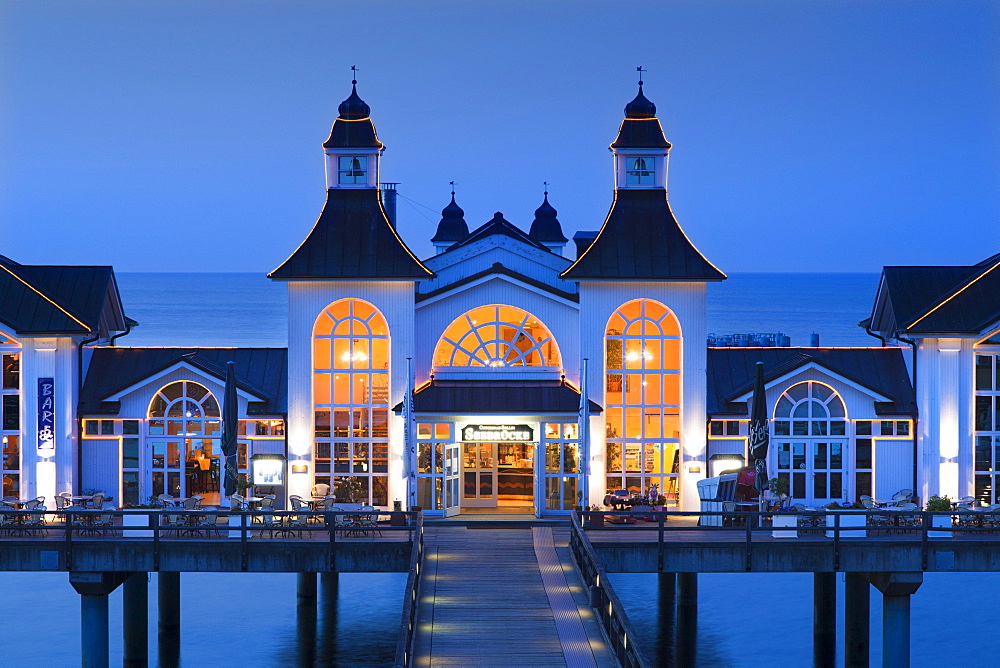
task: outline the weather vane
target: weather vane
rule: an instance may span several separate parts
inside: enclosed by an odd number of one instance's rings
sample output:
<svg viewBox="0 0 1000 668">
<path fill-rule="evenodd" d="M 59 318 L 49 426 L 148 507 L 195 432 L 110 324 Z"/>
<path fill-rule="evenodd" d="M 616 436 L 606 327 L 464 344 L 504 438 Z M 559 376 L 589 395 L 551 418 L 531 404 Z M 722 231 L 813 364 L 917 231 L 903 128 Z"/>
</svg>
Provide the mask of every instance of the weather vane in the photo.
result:
<svg viewBox="0 0 1000 668">
<path fill-rule="evenodd" d="M 643 85 L 642 74 L 644 72 L 649 71 L 644 69 L 643 70 L 642 66 L 638 66 L 636 69 L 639 74 L 639 79 L 638 83 L 641 87 Z"/>
<path fill-rule="evenodd" d="M 548 191 L 548 183 L 547 181 L 543 181 L 544 191 L 544 195 L 546 195 L 547 197 Z"/>
<path fill-rule="evenodd" d="M 358 70 L 355 65 L 351 65 L 352 75 L 352 85 L 357 85 L 356 74 Z"/>
<path fill-rule="evenodd" d="M 451 194 L 454 195 L 455 193 L 455 181 L 450 181 L 451 190 Z"/>
</svg>

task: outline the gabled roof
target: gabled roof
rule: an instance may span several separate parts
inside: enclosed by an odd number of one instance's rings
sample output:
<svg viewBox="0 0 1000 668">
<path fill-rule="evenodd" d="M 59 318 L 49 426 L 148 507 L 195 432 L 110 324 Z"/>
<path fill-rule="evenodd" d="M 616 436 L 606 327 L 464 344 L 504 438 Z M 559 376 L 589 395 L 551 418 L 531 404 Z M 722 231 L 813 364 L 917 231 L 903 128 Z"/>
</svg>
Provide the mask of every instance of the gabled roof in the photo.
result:
<svg viewBox="0 0 1000 668">
<path fill-rule="evenodd" d="M 523 380 L 466 380 L 444 381 L 436 380 L 415 391 L 413 399 L 413 411 L 418 412 L 468 414 L 516 414 L 577 413 L 580 406 L 580 392 L 561 381 Z M 596 415 L 603 410 L 596 402 L 590 401 L 590 411 Z M 402 412 L 401 404 L 394 407 L 395 412 Z"/>
<path fill-rule="evenodd" d="M 227 361 L 234 361 L 238 387 L 252 394 L 266 398 L 264 402 L 251 402 L 248 412 L 253 414 L 276 415 L 287 413 L 287 348 L 154 348 L 132 347 L 95 347 L 79 401 L 79 412 L 97 414 L 118 414 L 118 402 L 107 400 L 111 396 L 143 381 L 179 363 L 187 363 L 216 378 L 224 385 Z"/>
<path fill-rule="evenodd" d="M 494 262 L 491 267 L 425 293 L 416 294 L 415 302 L 419 303 L 454 290 L 460 287 L 492 275 L 506 276 L 566 300 L 575 302 L 579 302 L 579 295 L 558 289 L 548 284 L 508 268 L 499 262 Z"/>
<path fill-rule="evenodd" d="M 516 226 L 505 220 L 501 212 L 495 212 L 492 219 L 472 232 L 464 239 L 449 247 L 446 252 L 467 246 L 480 240 L 495 235 L 504 235 L 550 253 L 553 252 L 542 244 L 526 234 Z"/>
<path fill-rule="evenodd" d="M 668 204 L 665 189 L 647 190 L 617 190 L 611 209 L 597 237 L 589 247 L 560 277 L 570 280 L 643 280 L 668 281 L 722 281 L 727 277 L 706 259 L 693 245 L 679 226 Z"/>
<path fill-rule="evenodd" d="M 712 414 L 747 415 L 746 403 L 735 401 L 752 390 L 756 362 L 764 362 L 766 383 L 813 363 L 893 400 L 891 402 L 876 402 L 875 410 L 877 414 L 916 415 L 915 395 L 906 369 L 902 348 L 796 348 L 786 347 L 764 348 L 721 348 L 709 347 L 707 361 L 707 413 Z"/>
<path fill-rule="evenodd" d="M 322 280 L 355 279 L 411 280 L 424 279 L 434 276 L 410 251 L 391 225 L 382 208 L 377 188 L 345 189 L 334 188 L 327 191 L 327 199 L 323 210 L 309 235 L 284 263 L 267 276 L 276 280 Z"/>
<path fill-rule="evenodd" d="M 36 266 L 22 265 L 0 255 L 0 320 L 19 334 L 81 334 L 99 332 L 100 320 L 110 291 L 117 302 L 117 310 L 121 313 L 121 306 L 112 266 Z"/>
<path fill-rule="evenodd" d="M 884 283 L 895 317 L 897 331 L 940 333 L 978 333 L 1000 319 L 1000 253 L 972 266 L 906 267 L 885 267 L 883 271 Z"/>
</svg>

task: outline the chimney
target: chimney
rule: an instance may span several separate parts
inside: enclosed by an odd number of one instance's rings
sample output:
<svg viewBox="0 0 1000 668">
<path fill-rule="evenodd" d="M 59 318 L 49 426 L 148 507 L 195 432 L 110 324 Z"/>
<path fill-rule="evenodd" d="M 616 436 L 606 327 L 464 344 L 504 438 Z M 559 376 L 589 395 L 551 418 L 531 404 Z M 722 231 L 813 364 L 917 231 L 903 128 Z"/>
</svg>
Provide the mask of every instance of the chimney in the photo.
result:
<svg viewBox="0 0 1000 668">
<path fill-rule="evenodd" d="M 810 337 L 810 347 L 820 347 L 820 338 L 819 334 L 814 332 Z"/>
<path fill-rule="evenodd" d="M 380 191 L 382 206 L 394 230 L 396 227 L 396 198 L 397 196 L 396 187 L 398 183 L 384 182 L 380 184 Z"/>
<path fill-rule="evenodd" d="M 576 245 L 576 258 L 579 259 L 594 241 L 599 232 L 596 231 L 580 231 L 574 235 L 573 240 Z"/>
</svg>

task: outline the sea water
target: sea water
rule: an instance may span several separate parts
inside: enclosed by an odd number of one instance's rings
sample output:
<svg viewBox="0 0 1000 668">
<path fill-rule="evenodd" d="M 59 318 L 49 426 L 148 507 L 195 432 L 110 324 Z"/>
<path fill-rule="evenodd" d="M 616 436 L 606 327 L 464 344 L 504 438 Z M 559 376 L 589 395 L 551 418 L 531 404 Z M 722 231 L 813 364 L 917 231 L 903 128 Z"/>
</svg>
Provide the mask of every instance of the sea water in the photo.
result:
<svg viewBox="0 0 1000 668">
<path fill-rule="evenodd" d="M 119 345 L 281 347 L 287 344 L 287 301 L 284 284 L 271 282 L 259 274 L 118 274 L 126 314 L 140 323 Z M 188 573 L 182 575 L 182 664 L 187 668 L 206 666 L 268 666 L 294 663 L 296 655 L 295 574 L 242 574 Z M 812 574 L 704 574 L 699 577 L 698 663 L 707 666 L 806 666 L 811 664 Z M 791 337 L 793 345 L 808 345 L 810 334 L 817 333 L 823 346 L 879 346 L 857 323 L 869 316 L 878 283 L 877 274 L 736 274 L 708 289 L 708 331 L 716 334 L 781 332 Z M 989 665 L 1000 655 L 1000 634 L 988 632 L 1000 618 L 995 601 L 1000 574 L 926 574 L 924 584 L 912 598 L 912 654 L 914 666 Z M 4 613 L 0 631 L 0 668 L 51 668 L 80 665 L 79 600 L 64 573 L 4 573 L 0 573 L 0 604 Z M 334 650 L 336 665 L 383 665 L 392 661 L 406 574 L 341 574 Z M 617 574 L 610 576 L 649 655 L 670 650 L 670 640 L 658 631 L 656 574 Z M 110 596 L 111 664 L 121 663 L 121 588 Z M 872 652 L 877 661 L 880 644 L 880 595 L 872 594 Z M 150 656 L 156 661 L 155 575 L 150 576 Z M 843 602 L 843 583 L 839 582 L 839 603 Z M 838 638 L 842 638 L 842 619 L 838 619 Z"/>
</svg>

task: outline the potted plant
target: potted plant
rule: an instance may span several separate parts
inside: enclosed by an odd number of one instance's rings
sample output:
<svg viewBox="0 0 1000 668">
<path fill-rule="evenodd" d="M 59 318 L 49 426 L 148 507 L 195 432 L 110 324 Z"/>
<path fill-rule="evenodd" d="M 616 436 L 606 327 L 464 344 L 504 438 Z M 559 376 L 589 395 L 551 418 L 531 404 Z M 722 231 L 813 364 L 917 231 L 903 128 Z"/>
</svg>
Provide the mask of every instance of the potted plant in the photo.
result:
<svg viewBox="0 0 1000 668">
<path fill-rule="evenodd" d="M 825 508 L 836 512 L 836 514 L 826 514 L 827 537 L 834 537 L 835 533 L 832 528 L 839 523 L 840 530 L 839 534 L 840 538 L 855 538 L 867 536 L 867 513 L 862 504 L 858 504 L 862 509 L 856 509 L 854 505 L 845 501 L 826 504 Z M 848 530 L 844 530 L 845 527 L 852 527 Z"/>
<path fill-rule="evenodd" d="M 776 514 L 772 516 L 772 538 L 797 538 L 798 514 Z M 795 513 L 796 510 L 793 506 L 783 505 L 776 510 L 780 513 Z"/>
<path fill-rule="evenodd" d="M 952 531 L 950 531 L 953 523 L 953 517 L 950 515 L 932 515 L 930 518 L 931 527 L 945 529 L 949 530 L 933 531 L 928 532 L 928 538 L 948 538 L 952 537 Z M 925 507 L 926 511 L 937 512 L 952 511 L 952 500 L 947 496 L 932 495 L 928 500 Z"/>
</svg>

